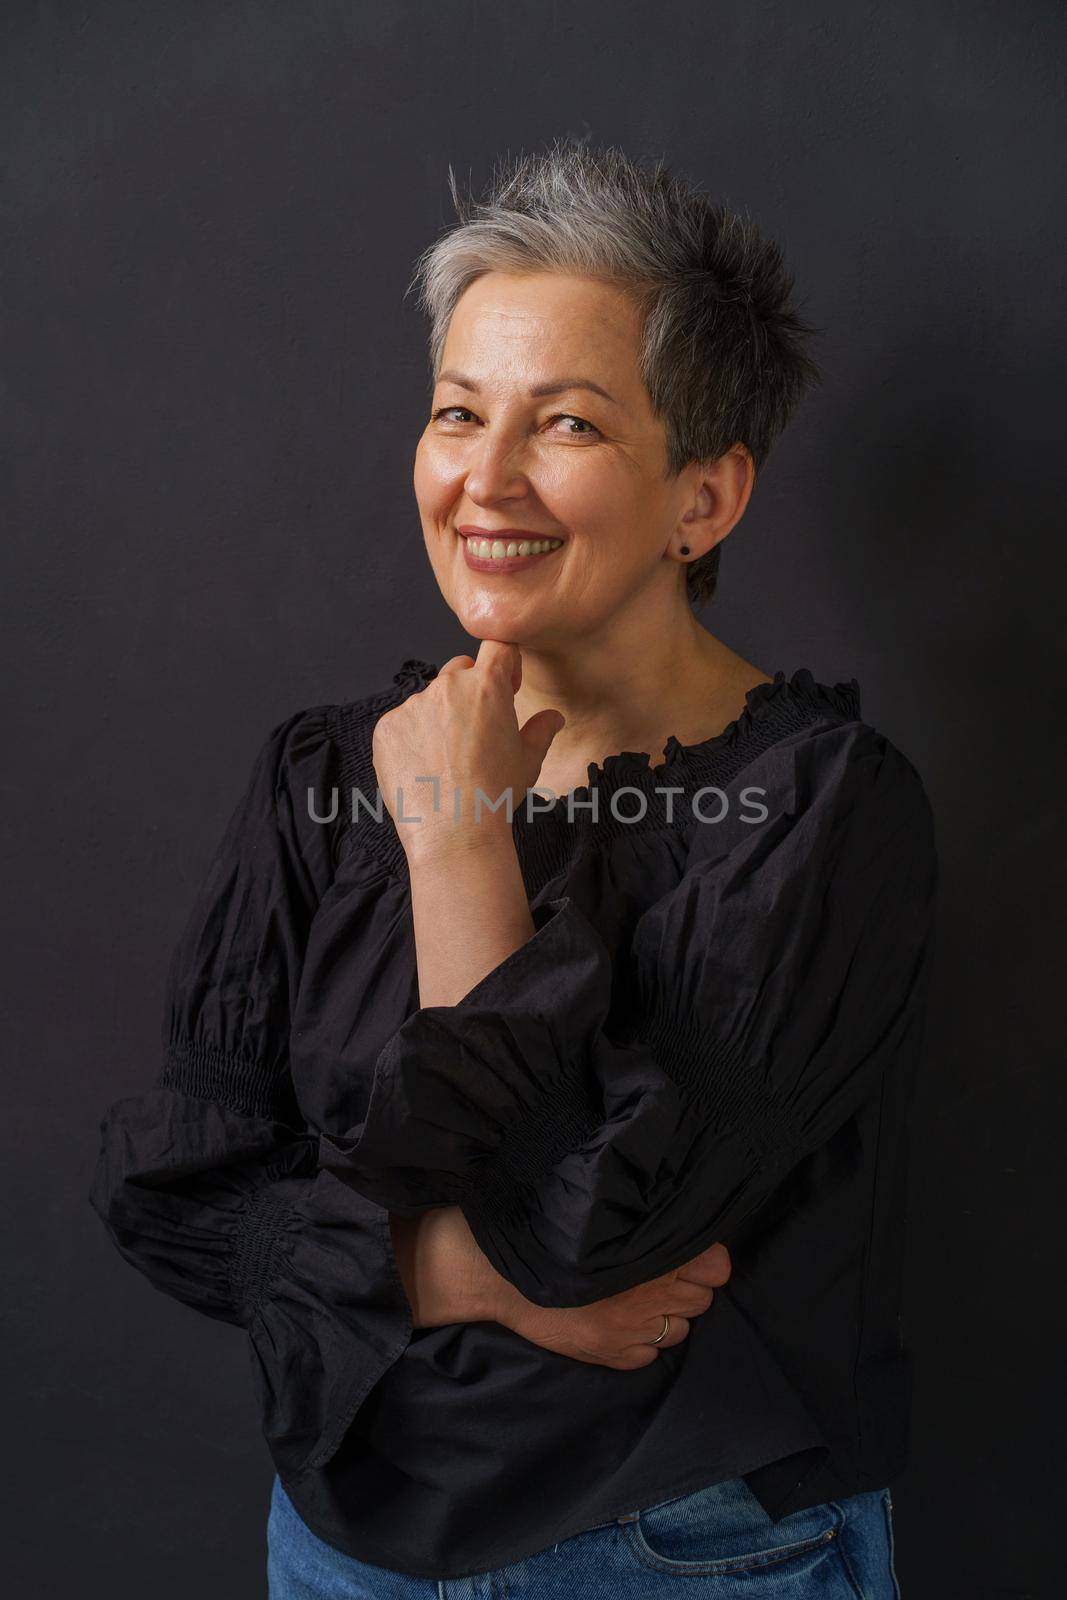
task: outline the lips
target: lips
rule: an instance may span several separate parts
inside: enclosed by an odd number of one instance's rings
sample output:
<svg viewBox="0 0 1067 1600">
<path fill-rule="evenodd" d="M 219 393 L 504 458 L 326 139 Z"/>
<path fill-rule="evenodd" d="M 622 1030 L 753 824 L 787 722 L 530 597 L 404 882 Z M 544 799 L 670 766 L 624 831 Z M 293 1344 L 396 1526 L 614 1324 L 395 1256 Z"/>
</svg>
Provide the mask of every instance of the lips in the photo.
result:
<svg viewBox="0 0 1067 1600">
<path fill-rule="evenodd" d="M 550 558 L 562 547 L 563 541 L 553 536 L 532 535 L 522 530 L 498 530 L 488 531 L 458 528 L 457 533 L 462 537 L 465 563 L 473 569 L 484 572 L 507 572 L 529 568 Z"/>
<path fill-rule="evenodd" d="M 456 530 L 461 536 L 492 540 L 499 539 L 506 543 L 511 542 L 551 540 L 558 540 L 562 536 L 520 528 L 489 528 L 476 525 L 458 525 Z"/>
</svg>

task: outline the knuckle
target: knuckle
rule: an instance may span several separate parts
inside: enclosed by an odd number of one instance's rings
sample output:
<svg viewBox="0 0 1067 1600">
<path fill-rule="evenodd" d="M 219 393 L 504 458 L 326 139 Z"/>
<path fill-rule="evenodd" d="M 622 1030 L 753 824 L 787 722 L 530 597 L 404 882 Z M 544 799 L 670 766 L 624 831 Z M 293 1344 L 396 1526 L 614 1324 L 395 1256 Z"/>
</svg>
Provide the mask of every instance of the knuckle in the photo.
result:
<svg viewBox="0 0 1067 1600">
<path fill-rule="evenodd" d="M 606 1336 L 606 1331 L 600 1323 L 595 1320 L 589 1320 L 579 1324 L 578 1337 L 583 1345 L 595 1353 L 602 1355 L 608 1352 L 610 1348 L 609 1341 Z"/>
</svg>

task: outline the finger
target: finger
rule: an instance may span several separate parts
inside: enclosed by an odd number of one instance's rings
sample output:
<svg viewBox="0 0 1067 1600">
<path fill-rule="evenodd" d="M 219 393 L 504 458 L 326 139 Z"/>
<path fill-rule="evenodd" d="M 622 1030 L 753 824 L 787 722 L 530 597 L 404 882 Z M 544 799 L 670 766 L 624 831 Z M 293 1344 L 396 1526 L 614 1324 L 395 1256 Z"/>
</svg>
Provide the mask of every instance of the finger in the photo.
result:
<svg viewBox="0 0 1067 1600">
<path fill-rule="evenodd" d="M 705 1251 L 682 1266 L 677 1273 L 678 1280 L 691 1281 L 716 1287 L 721 1286 L 727 1282 L 732 1273 L 732 1261 L 726 1247 L 717 1241 Z"/>
<path fill-rule="evenodd" d="M 484 670 L 498 673 L 509 682 L 513 694 L 517 693 L 521 678 L 521 652 L 515 643 L 491 639 L 483 639 L 480 645 L 477 658 L 477 665 Z"/>
<path fill-rule="evenodd" d="M 535 782 L 553 740 L 565 724 L 565 718 L 561 712 L 547 708 L 533 714 L 518 731 Z"/>
<path fill-rule="evenodd" d="M 714 1301 L 714 1288 L 691 1284 L 682 1285 L 676 1284 L 672 1292 L 664 1299 L 663 1310 L 674 1318 L 676 1312 L 680 1315 L 691 1317 L 704 1314 Z"/>
<path fill-rule="evenodd" d="M 634 1345 L 625 1354 L 602 1364 L 618 1370 L 635 1370 L 652 1364 L 657 1360 L 660 1347 L 638 1346 Z"/>
<path fill-rule="evenodd" d="M 670 1313 L 670 1322 L 669 1331 L 656 1347 L 660 1349 L 679 1344 L 689 1335 L 691 1323 L 688 1317 Z"/>
<path fill-rule="evenodd" d="M 620 1370 L 632 1370 L 652 1364 L 663 1349 L 676 1345 L 689 1335 L 689 1322 L 684 1318 L 675 1318 L 672 1313 L 669 1333 L 661 1340 L 653 1345 L 647 1338 L 628 1346 L 615 1358 L 606 1363 Z"/>
<path fill-rule="evenodd" d="M 652 1342 L 663 1328 L 663 1317 L 659 1317 L 659 1327 L 651 1326 L 646 1334 L 643 1327 L 641 1334 L 634 1340 L 637 1348 L 644 1346 L 659 1350 L 677 1345 L 688 1336 L 690 1328 L 690 1320 L 686 1317 L 671 1312 L 668 1332 L 654 1344 Z"/>
<path fill-rule="evenodd" d="M 448 673 L 474 667 L 476 662 L 470 655 L 460 654 L 446 660 L 439 670 L 438 676 Z"/>
</svg>

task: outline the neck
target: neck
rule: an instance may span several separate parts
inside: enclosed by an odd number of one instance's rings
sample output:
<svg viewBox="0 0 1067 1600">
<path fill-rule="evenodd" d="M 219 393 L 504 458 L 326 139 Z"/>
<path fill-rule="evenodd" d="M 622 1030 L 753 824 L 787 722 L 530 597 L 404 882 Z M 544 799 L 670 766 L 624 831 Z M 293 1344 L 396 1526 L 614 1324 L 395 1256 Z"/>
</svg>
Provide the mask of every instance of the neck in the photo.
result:
<svg viewBox="0 0 1067 1600">
<path fill-rule="evenodd" d="M 625 639 L 587 639 L 559 651 L 522 646 L 522 684 L 515 701 L 519 724 L 544 707 L 561 711 L 567 720 L 551 747 L 542 773 L 556 773 L 564 783 L 585 781 L 585 764 L 624 749 L 645 751 L 658 763 L 669 733 L 687 745 L 714 736 L 733 718 L 746 688 L 766 677 L 702 627 L 686 606 L 685 620 L 673 630 L 659 628 L 643 640 L 628 628 Z M 560 785 L 549 776 L 541 779 L 557 791 Z"/>
</svg>

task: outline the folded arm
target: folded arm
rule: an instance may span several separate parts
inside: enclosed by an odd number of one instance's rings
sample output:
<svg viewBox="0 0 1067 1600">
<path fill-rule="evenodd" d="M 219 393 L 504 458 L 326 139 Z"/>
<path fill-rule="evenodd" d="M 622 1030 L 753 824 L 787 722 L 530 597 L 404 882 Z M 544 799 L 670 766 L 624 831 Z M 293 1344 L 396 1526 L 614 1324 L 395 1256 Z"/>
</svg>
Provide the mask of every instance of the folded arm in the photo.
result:
<svg viewBox="0 0 1067 1600">
<path fill-rule="evenodd" d="M 470 971 L 498 959 L 457 1002 L 422 1005 L 384 1046 L 377 1060 L 366 1116 L 353 1129 L 322 1134 L 322 1164 L 368 1197 L 410 1215 L 432 1205 L 457 1204 L 494 1267 L 536 1305 L 583 1306 L 670 1271 L 734 1230 L 873 1093 L 920 1023 L 922 982 L 931 943 L 936 864 L 930 806 L 917 775 L 900 752 L 866 724 L 853 722 L 820 731 L 796 747 L 793 801 L 723 855 L 696 830 L 689 865 L 677 885 L 639 917 L 624 973 L 616 971 L 604 942 L 572 894 L 533 906 L 533 935 L 509 952 L 503 926 L 497 950 L 481 931 Z M 616 992 L 631 998 L 638 1026 L 620 1030 L 611 1020 Z M 441 942 L 463 944 L 463 928 L 454 923 Z M 450 985 L 464 981 L 453 949 Z"/>
</svg>

